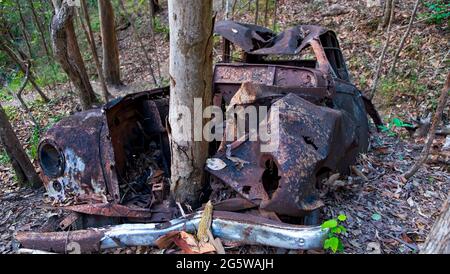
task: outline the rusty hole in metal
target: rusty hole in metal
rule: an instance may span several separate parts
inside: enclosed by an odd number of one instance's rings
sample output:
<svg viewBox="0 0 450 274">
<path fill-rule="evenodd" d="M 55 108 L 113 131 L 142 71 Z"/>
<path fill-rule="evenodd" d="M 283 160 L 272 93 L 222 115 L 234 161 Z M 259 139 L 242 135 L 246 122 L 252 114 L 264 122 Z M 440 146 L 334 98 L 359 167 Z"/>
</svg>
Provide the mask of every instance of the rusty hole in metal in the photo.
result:
<svg viewBox="0 0 450 274">
<path fill-rule="evenodd" d="M 278 168 L 274 161 L 272 159 L 268 159 L 265 163 L 265 169 L 262 176 L 262 180 L 263 186 L 269 197 L 270 198 L 272 198 L 273 193 L 278 189 L 279 184 L 280 176 L 278 176 Z"/>
<path fill-rule="evenodd" d="M 62 191 L 62 186 L 60 182 L 58 181 L 53 181 L 52 185 L 55 191 L 60 192 Z"/>
<path fill-rule="evenodd" d="M 317 146 L 310 137 L 306 136 L 303 136 L 304 141 L 308 144 L 312 146 L 314 146 L 312 147 L 316 150 L 318 150 L 318 147 Z"/>
<path fill-rule="evenodd" d="M 64 158 L 62 154 L 56 147 L 51 144 L 45 143 L 47 144 L 42 145 L 40 149 L 39 154 L 40 164 L 45 174 L 50 177 L 55 177 L 60 176 L 64 169 Z"/>
<path fill-rule="evenodd" d="M 244 186 L 243 186 L 242 190 L 244 194 L 249 194 L 251 189 L 251 186 L 246 185 Z"/>
<path fill-rule="evenodd" d="M 316 173 L 316 188 L 319 188 L 319 190 L 322 186 L 321 182 L 329 177 L 329 176 L 332 171 L 333 170 L 327 167 L 321 167 Z"/>
</svg>

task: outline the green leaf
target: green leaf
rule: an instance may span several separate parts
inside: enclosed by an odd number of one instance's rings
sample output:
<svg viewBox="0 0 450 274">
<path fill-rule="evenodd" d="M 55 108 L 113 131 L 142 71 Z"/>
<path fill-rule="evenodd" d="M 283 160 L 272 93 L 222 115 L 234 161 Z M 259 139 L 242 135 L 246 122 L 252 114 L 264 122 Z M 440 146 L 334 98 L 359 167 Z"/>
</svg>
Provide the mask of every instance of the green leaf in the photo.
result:
<svg viewBox="0 0 450 274">
<path fill-rule="evenodd" d="M 331 233 L 340 234 L 341 232 L 341 228 L 339 227 L 333 227 L 335 228 L 331 228 L 330 231 Z"/>
<path fill-rule="evenodd" d="M 378 126 L 381 131 L 384 132 L 388 131 L 390 129 L 386 126 L 384 125 L 380 125 Z"/>
<path fill-rule="evenodd" d="M 403 123 L 399 118 L 393 118 L 392 123 L 393 121 L 393 124 L 397 127 L 401 127 Z"/>
<path fill-rule="evenodd" d="M 337 253 L 336 252 L 338 249 L 340 240 L 336 237 L 332 237 L 330 238 L 325 240 L 324 243 L 324 249 L 331 249 L 333 253 Z"/>
<path fill-rule="evenodd" d="M 326 221 L 320 226 L 324 229 L 327 228 L 333 228 L 337 226 L 337 220 L 335 219 L 331 219 Z"/>
<path fill-rule="evenodd" d="M 380 219 L 382 218 L 380 214 L 376 213 L 372 214 L 371 218 L 376 221 L 382 220 Z"/>
<path fill-rule="evenodd" d="M 345 227 L 341 225 L 339 227 L 342 233 L 346 233 L 347 231 Z"/>
<path fill-rule="evenodd" d="M 340 214 L 337 218 L 338 220 L 343 222 L 344 221 L 347 219 L 347 216 L 343 214 Z"/>
<path fill-rule="evenodd" d="M 337 251 L 342 252 L 343 252 L 344 248 L 344 246 L 342 242 L 342 241 L 339 240 L 338 245 Z"/>
</svg>

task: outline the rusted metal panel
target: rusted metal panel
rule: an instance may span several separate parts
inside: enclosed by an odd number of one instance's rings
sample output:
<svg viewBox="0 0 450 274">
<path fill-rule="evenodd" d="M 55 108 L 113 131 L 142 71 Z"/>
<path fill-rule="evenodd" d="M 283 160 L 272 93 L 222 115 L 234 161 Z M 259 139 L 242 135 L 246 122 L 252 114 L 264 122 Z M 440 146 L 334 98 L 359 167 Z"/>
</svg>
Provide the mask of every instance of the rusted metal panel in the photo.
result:
<svg viewBox="0 0 450 274">
<path fill-rule="evenodd" d="M 290 92 L 298 94 L 302 96 L 308 96 L 317 100 L 322 100 L 326 98 L 332 98 L 334 95 L 334 89 L 330 87 L 327 79 L 324 74 L 317 70 L 306 68 L 293 67 L 292 66 L 255 64 L 216 64 L 214 72 L 214 91 L 221 94 L 226 103 L 229 103 L 231 99 L 244 82 L 249 82 L 276 87 L 279 92 L 283 91 L 286 94 Z"/>
<path fill-rule="evenodd" d="M 78 220 L 82 217 L 81 216 L 79 213 L 75 212 L 72 212 L 62 220 L 59 224 L 59 228 L 63 230 L 67 229 L 67 228 L 73 224 Z"/>
<path fill-rule="evenodd" d="M 99 215 L 111 217 L 119 217 L 140 218 L 150 218 L 152 215 L 152 211 L 148 209 L 142 208 L 129 207 L 118 204 L 110 203 L 95 203 L 93 204 L 88 204 L 68 206 L 63 209 L 72 211 L 92 215 Z"/>
<path fill-rule="evenodd" d="M 232 146 L 232 155 L 250 163 L 239 169 L 222 152 L 213 156 L 222 159 L 227 165 L 224 169 L 218 170 L 207 169 L 212 176 L 230 187 L 241 196 L 258 205 L 262 209 L 282 215 L 295 216 L 302 216 L 322 206 L 316 190 L 316 182 L 318 174 L 324 170 L 335 170 L 345 173 L 348 166 L 354 163 L 358 150 L 366 150 L 365 143 L 359 143 L 356 133 L 357 124 L 345 110 L 335 109 L 314 104 L 303 99 L 292 92 L 274 100 L 271 106 L 276 106 L 279 110 L 279 146 L 276 152 L 264 153 L 260 152 L 260 142 L 248 141 L 242 142 L 237 146 Z M 244 84 L 235 97 L 240 98 L 252 98 L 256 105 L 263 94 L 276 91 L 267 86 L 255 84 Z M 264 175 L 270 163 L 276 166 L 276 174 L 271 179 Z M 237 103 L 243 102 L 233 98 L 230 102 Z M 273 118 L 269 116 L 269 128 Z M 244 96 L 240 93 L 249 93 Z"/>
<path fill-rule="evenodd" d="M 288 29 L 278 34 L 276 34 L 270 30 L 260 26 L 240 23 L 228 20 L 217 22 L 214 31 L 217 34 L 223 37 L 241 48 L 246 52 L 255 55 L 293 55 L 298 53 L 310 44 L 311 40 L 315 39 L 324 34 L 329 32 L 335 34 L 331 31 L 322 27 L 314 25 L 299 25 Z"/>
<path fill-rule="evenodd" d="M 18 232 L 15 237 L 17 241 L 19 241 L 23 247 L 34 249 L 61 253 L 76 252 L 83 252 L 83 253 L 96 251 L 100 251 L 100 244 L 104 234 L 104 229 L 91 229 L 89 230 L 80 230 L 64 232 L 46 232 L 42 233 L 36 232 Z M 73 250 L 73 248 L 78 249 L 80 250 Z"/>
<path fill-rule="evenodd" d="M 62 120 L 53 127 L 48 130 L 40 144 L 39 149 L 41 166 L 44 172 L 44 185 L 47 190 L 47 195 L 57 201 L 65 201 L 76 198 L 84 201 L 91 200 L 100 200 L 108 195 L 106 187 L 105 179 L 102 172 L 102 166 L 99 160 L 100 156 L 101 146 L 100 138 L 105 120 L 100 109 L 95 109 L 84 112 L 77 113 Z M 52 151 L 56 149 L 60 156 L 59 164 L 57 165 L 49 160 L 56 152 Z M 57 173 L 50 173 L 47 169 L 59 169 Z M 73 129 L 78 129 L 75 135 Z M 47 160 L 49 163 L 45 164 Z"/>
<path fill-rule="evenodd" d="M 138 129 L 139 119 L 142 119 L 142 112 L 147 115 L 142 123 L 148 134 L 163 134 L 165 130 L 162 124 L 163 118 L 168 112 L 168 100 L 164 99 L 168 94 L 168 88 L 162 88 L 130 95 L 112 101 L 102 108 L 77 113 L 62 120 L 47 131 L 40 143 L 39 148 L 40 163 L 43 170 L 42 178 L 49 197 L 60 204 L 64 209 L 87 214 L 121 217 L 149 218 L 151 214 L 148 209 L 136 208 L 123 205 L 119 205 L 120 200 L 120 179 L 124 174 L 128 155 L 124 152 L 130 149 L 128 145 L 135 140 Z"/>
</svg>

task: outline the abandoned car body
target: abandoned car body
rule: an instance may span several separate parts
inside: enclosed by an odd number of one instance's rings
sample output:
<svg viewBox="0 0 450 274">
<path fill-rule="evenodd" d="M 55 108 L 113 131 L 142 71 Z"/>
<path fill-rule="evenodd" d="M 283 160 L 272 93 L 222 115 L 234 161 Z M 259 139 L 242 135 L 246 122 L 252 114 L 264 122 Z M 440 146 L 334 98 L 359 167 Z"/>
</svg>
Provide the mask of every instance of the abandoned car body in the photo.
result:
<svg viewBox="0 0 450 274">
<path fill-rule="evenodd" d="M 335 33 L 321 27 L 301 25 L 277 34 L 263 27 L 223 20 L 215 25 L 215 33 L 223 37 L 223 59 L 214 69 L 213 104 L 224 109 L 233 105 L 265 105 L 269 107 L 269 125 L 272 121 L 270 109 L 273 105 L 279 108 L 279 148 L 271 153 L 260 151 L 260 142 L 243 139 L 210 143 L 211 158 L 220 159 L 227 165 L 219 170 L 205 167 L 210 188 L 204 192 L 214 204 L 214 213 L 211 230 L 214 235 L 227 240 L 250 244 L 262 244 L 286 248 L 300 249 L 319 248 L 326 234 L 312 217 L 323 206 L 316 189 L 316 183 L 331 172 L 347 173 L 350 165 L 354 164 L 358 154 L 367 150 L 369 134 L 367 112 L 373 117 L 377 125 L 380 121 L 372 105 L 351 82 Z M 109 227 L 71 232 L 73 239 L 84 244 L 82 250 L 89 251 L 128 245 L 153 245 L 158 237 L 177 229 L 194 231 L 199 219 L 199 212 L 181 217 L 169 194 L 170 162 L 170 148 L 165 125 L 169 107 L 168 98 L 170 92 L 167 87 L 129 95 L 106 104 L 103 108 L 78 113 L 62 120 L 47 132 L 39 145 L 39 158 L 48 197 L 58 206 L 72 213 L 59 223 L 60 230 L 80 222 L 82 228 L 115 225 Z M 69 236 L 64 232 L 19 232 L 16 238 L 26 247 L 64 252 L 63 239 Z M 232 46 L 241 50 L 241 62 L 231 62 Z M 313 59 L 298 59 L 307 48 L 312 49 Z M 294 57 L 289 59 L 271 58 L 275 56 Z M 300 221 L 313 226 L 298 226 Z"/>
</svg>

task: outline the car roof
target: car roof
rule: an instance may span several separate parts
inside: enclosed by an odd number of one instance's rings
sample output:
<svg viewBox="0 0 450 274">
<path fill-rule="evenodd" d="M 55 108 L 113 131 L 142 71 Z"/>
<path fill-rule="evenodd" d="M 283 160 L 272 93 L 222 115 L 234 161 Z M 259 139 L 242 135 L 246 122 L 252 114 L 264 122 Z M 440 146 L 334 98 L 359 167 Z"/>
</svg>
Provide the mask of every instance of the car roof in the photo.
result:
<svg viewBox="0 0 450 274">
<path fill-rule="evenodd" d="M 323 27 L 315 25 L 297 25 L 277 34 L 267 28 L 260 26 L 251 24 L 241 23 L 230 20 L 224 20 L 216 23 L 214 30 L 215 33 L 223 37 L 244 50 L 246 53 L 256 55 L 292 55 L 297 54 L 302 50 L 308 46 L 312 39 L 318 38 L 323 34 L 328 33 L 335 37 L 336 37 L 335 33 Z"/>
</svg>

